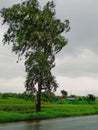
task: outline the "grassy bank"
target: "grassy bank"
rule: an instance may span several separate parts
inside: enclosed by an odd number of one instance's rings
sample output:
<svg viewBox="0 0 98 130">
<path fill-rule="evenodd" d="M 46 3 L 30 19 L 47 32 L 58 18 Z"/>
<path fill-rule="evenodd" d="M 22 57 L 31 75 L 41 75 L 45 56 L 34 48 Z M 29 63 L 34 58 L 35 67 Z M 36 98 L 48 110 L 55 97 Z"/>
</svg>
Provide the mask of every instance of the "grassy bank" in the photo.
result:
<svg viewBox="0 0 98 130">
<path fill-rule="evenodd" d="M 23 99 L 9 98 L 7 99 L 0 99 L 0 122 L 18 121 L 29 120 L 34 120 L 45 119 L 61 117 L 78 116 L 87 115 L 98 114 L 98 106 L 97 104 L 93 105 L 71 105 L 71 104 L 69 105 L 63 104 L 59 105 L 61 104 L 54 104 L 44 103 L 42 106 L 42 112 L 38 113 L 35 112 L 35 107 L 34 103 L 30 102 L 32 101 L 27 101 Z"/>
</svg>

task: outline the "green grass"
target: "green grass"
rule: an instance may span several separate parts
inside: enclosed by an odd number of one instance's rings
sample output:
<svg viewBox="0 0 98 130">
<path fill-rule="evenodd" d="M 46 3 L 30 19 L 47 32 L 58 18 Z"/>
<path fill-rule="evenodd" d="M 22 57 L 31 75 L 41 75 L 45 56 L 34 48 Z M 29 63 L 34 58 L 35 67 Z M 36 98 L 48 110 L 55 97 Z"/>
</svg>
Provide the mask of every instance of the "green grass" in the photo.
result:
<svg viewBox="0 0 98 130">
<path fill-rule="evenodd" d="M 61 117 L 78 116 L 87 115 L 98 114 L 98 106 L 97 104 L 89 105 L 72 105 L 70 104 L 71 105 L 63 104 L 57 104 L 43 103 L 42 106 L 42 112 L 36 113 L 35 110 L 35 103 L 31 103 L 33 102 L 27 100 L 27 102 L 25 99 L 11 98 L 4 99 L 0 98 L 0 122 L 18 121 L 29 120 L 36 120 L 43 119 L 56 118 Z"/>
</svg>

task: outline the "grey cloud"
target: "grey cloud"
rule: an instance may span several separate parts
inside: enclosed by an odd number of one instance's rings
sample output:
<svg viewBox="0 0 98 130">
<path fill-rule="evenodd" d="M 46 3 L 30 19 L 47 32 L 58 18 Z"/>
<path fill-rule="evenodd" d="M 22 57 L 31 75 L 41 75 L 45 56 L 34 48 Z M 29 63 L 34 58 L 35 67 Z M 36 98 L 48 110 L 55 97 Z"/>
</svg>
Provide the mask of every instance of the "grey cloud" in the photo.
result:
<svg viewBox="0 0 98 130">
<path fill-rule="evenodd" d="M 25 72 L 24 67 L 24 60 L 19 62 L 20 63 L 17 63 L 18 57 L 18 56 L 13 53 L 11 53 L 11 46 L 7 45 L 2 45 L 2 42 L 0 42 L 0 79 L 9 79 L 17 77 L 21 76 L 19 77 L 24 77 L 25 73 L 24 75 Z"/>
<path fill-rule="evenodd" d="M 56 75 L 60 75 L 72 77 L 85 76 L 97 76 L 98 70 L 97 71 L 98 62 L 97 64 L 98 59 L 95 60 L 97 61 L 93 61 L 95 57 L 94 54 L 98 57 L 98 37 L 97 39 L 98 31 L 98 26 L 97 28 L 98 20 L 98 16 L 97 18 L 98 10 L 97 4 L 98 2 L 95 0 L 73 0 L 54 0 L 54 1 L 56 4 L 56 16 L 62 20 L 69 19 L 71 28 L 70 32 L 68 32 L 65 36 L 67 39 L 68 37 L 68 45 L 65 46 L 59 54 L 57 54 L 56 59 L 58 61 L 54 70 L 54 72 Z M 10 6 L 15 3 L 21 2 L 21 0 L 14 0 L 16 1 L 10 0 L 3 0 L 0 5 L 2 7 L 0 8 Z M 16 74 L 11 74 L 15 76 L 24 73 L 24 70 L 20 69 L 22 68 L 21 64 L 20 66 L 17 70 L 15 67 L 12 67 L 13 69 Z M 81 57 L 84 53 L 86 48 L 89 52 L 93 52 L 92 53 L 91 57 L 87 57 L 90 59 L 84 59 Z M 5 64 L 5 61 L 2 61 L 5 65 L 7 63 L 11 65 L 8 65 L 10 69 L 9 69 L 11 72 L 11 66 L 13 66 L 13 62 L 9 63 L 9 59 L 8 61 L 7 59 Z M 39 0 L 42 6 L 46 4 L 45 3 L 49 0 Z M 11 47 L 7 50 L 6 48 L 6 52 L 11 51 Z M 3 27 L 1 31 L 0 29 L 0 36 L 3 32 Z M 84 54 L 88 56 L 91 54 L 89 53 L 88 54 Z M 3 66 L 5 66 L 4 65 L 0 65 Z M 0 39 L 1 41 L 1 37 Z M 19 72 L 18 70 L 19 68 Z"/>
<path fill-rule="evenodd" d="M 70 44 L 69 47 L 66 47 L 69 51 L 71 54 L 71 51 L 75 53 L 80 50 L 86 48 L 90 49 L 90 50 L 98 52 L 98 43 L 97 45 L 98 40 L 97 36 L 98 32 L 97 26 L 98 20 L 97 14 L 98 14 L 97 2 L 96 1 L 82 0 L 73 0 L 75 1 L 69 0 L 59 0 L 61 1 L 55 0 L 57 6 L 56 7 L 57 16 L 62 19 L 69 19 L 70 21 L 71 30 L 70 31 L 68 35 L 69 43 Z M 65 37 L 67 37 L 66 35 Z M 65 52 L 66 54 L 66 51 Z"/>
<path fill-rule="evenodd" d="M 13 5 L 14 4 L 20 3 L 22 1 L 20 0 L 1 0 L 0 3 L 0 9 L 7 7 L 9 7 Z"/>
<path fill-rule="evenodd" d="M 89 50 L 83 50 L 85 51 L 81 51 L 81 53 L 75 56 L 76 55 L 71 56 L 73 55 L 68 55 L 64 57 L 60 58 L 57 58 L 56 60 L 56 64 L 57 62 L 56 66 L 54 70 L 55 75 L 59 75 L 67 77 L 67 76 L 70 77 L 76 78 L 77 77 L 87 77 L 85 76 L 90 77 L 98 77 L 98 55 L 97 55 L 93 52 Z"/>
<path fill-rule="evenodd" d="M 4 53 L 0 51 L 0 79 L 4 79 L 2 78 L 7 79 L 9 79 L 17 77 L 21 76 L 19 77 L 24 77 L 25 73 L 24 75 L 25 69 L 24 71 L 24 66 L 23 62 L 16 63 L 17 59 L 17 57 L 12 55 L 13 54 Z"/>
</svg>

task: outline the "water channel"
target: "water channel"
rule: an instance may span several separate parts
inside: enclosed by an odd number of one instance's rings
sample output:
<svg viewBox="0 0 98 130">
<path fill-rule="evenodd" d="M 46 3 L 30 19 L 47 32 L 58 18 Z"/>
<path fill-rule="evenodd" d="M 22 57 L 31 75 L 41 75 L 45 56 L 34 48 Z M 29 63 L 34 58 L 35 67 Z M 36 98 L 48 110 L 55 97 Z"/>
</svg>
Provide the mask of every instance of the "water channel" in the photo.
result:
<svg viewBox="0 0 98 130">
<path fill-rule="evenodd" d="M 8 123 L 1 123 L 0 126 L 0 130 L 97 130 L 98 128 L 98 116 L 96 115 L 97 116 L 92 116 L 76 117 L 62 118 L 56 119 L 46 120 L 36 121 L 24 122 Z"/>
</svg>

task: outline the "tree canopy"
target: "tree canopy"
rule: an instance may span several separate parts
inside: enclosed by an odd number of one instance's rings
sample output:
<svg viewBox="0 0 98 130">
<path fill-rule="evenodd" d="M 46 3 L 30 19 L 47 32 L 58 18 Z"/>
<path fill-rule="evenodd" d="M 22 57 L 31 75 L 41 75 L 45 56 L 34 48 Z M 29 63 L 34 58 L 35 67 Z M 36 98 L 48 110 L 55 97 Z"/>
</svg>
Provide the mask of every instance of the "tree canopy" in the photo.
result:
<svg viewBox="0 0 98 130">
<path fill-rule="evenodd" d="M 24 55 L 25 57 L 25 69 L 27 74 L 26 78 L 25 87 L 26 85 L 26 90 L 31 92 L 33 93 L 37 91 L 37 97 L 39 102 L 37 104 L 37 108 L 39 112 L 40 110 L 39 108 L 41 103 L 40 100 L 41 90 L 43 89 L 50 92 L 53 90 L 55 91 L 58 86 L 56 82 L 55 78 L 52 73 L 51 70 L 55 65 L 54 60 L 55 62 L 55 56 L 67 43 L 67 39 L 62 35 L 63 31 L 68 32 L 70 28 L 69 25 L 69 20 L 65 20 L 63 23 L 60 19 L 57 19 L 55 15 L 56 14 L 55 9 L 55 5 L 53 1 L 51 2 L 49 1 L 42 9 L 40 6 L 38 1 L 36 0 L 26 0 L 19 4 L 16 4 L 11 7 L 7 8 L 3 8 L 0 12 L 1 13 L 1 17 L 3 17 L 3 24 L 7 24 L 8 25 L 8 29 L 6 33 L 4 35 L 3 42 L 4 44 L 9 43 L 7 44 L 12 44 L 12 51 L 18 54 L 19 58 Z M 37 88 L 34 86 L 38 85 L 38 87 Z"/>
<path fill-rule="evenodd" d="M 64 90 L 61 90 L 61 93 L 63 97 L 67 97 L 68 96 L 68 92 Z"/>
</svg>

